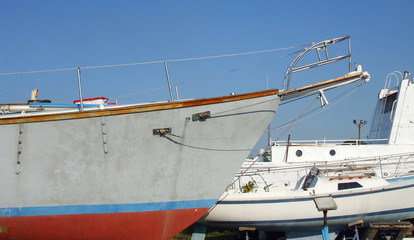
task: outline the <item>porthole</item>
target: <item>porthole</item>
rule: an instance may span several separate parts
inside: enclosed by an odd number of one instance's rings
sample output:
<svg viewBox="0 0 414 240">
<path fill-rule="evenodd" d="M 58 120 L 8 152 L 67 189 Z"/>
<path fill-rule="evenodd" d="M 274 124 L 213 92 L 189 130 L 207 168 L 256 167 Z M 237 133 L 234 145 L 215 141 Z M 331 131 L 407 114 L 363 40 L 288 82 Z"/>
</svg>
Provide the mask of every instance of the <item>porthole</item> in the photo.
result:
<svg viewBox="0 0 414 240">
<path fill-rule="evenodd" d="M 296 154 L 297 157 L 301 157 L 303 154 L 304 153 L 300 150 L 298 150 L 297 149 Z"/>
<path fill-rule="evenodd" d="M 331 149 L 329 153 L 331 156 L 335 156 L 336 155 L 336 151 L 333 149 L 332 150 Z"/>
</svg>

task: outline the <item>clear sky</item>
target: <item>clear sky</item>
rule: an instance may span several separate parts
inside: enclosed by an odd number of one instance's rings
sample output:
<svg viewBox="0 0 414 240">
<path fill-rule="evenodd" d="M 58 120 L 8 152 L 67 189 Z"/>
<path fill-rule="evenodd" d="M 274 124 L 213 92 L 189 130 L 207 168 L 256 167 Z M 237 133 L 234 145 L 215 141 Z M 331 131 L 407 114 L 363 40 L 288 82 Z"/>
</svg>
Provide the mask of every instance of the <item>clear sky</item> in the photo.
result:
<svg viewBox="0 0 414 240">
<path fill-rule="evenodd" d="M 386 75 L 394 70 L 414 72 L 413 54 L 414 50 L 414 1 L 242 1 L 224 0 L 196 1 L 105 1 L 101 0 L 63 1 L 20 1 L 0 0 L 0 73 L 9 73 L 41 70 L 73 68 L 203 57 L 275 49 L 301 45 L 347 35 L 351 35 L 352 53 L 352 62 L 360 64 L 371 74 L 371 81 L 346 99 L 316 116 L 293 126 L 281 139 L 286 139 L 288 133 L 294 139 L 341 139 L 357 137 L 357 129 L 352 120 L 368 120 L 368 125 L 363 128 L 362 135 L 368 134 L 378 91 L 383 87 Z M 194 98 L 226 95 L 232 92 L 241 93 L 281 87 L 284 73 L 293 56 L 283 58 L 243 70 L 189 84 L 181 84 L 288 54 L 295 50 L 288 50 L 261 54 L 191 61 L 167 62 L 173 87 L 177 83 L 180 98 Z M 123 67 L 81 70 L 84 98 L 102 96 L 111 98 L 118 97 L 119 103 L 166 100 L 170 98 L 167 88 L 163 62 L 153 64 Z M 78 98 L 76 70 L 58 72 L 0 76 L 0 103 L 24 102 L 29 98 L 31 89 L 39 88 L 39 97 L 60 102 L 70 102 Z M 313 97 L 299 102 L 282 105 L 272 124 L 273 128 L 295 118 L 309 105 Z M 346 73 L 347 66 L 345 61 L 341 66 L 322 74 L 316 71 L 300 75 L 299 85 L 309 84 L 308 80 L 319 81 L 342 76 Z M 278 138 L 284 129 L 272 130 L 272 139 Z M 336 97 L 334 93 L 327 93 L 328 101 Z M 266 137 L 262 137 L 259 146 L 266 145 Z"/>
</svg>

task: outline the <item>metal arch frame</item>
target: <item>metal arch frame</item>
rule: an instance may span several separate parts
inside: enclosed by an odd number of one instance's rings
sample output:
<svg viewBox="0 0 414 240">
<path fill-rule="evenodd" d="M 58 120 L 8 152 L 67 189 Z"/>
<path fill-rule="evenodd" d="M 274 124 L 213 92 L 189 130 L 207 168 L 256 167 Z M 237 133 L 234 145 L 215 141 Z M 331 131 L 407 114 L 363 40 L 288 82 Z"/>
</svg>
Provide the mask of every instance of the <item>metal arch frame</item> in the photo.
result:
<svg viewBox="0 0 414 240">
<path fill-rule="evenodd" d="M 294 59 L 286 70 L 283 82 L 283 91 L 289 90 L 290 82 L 292 74 L 298 72 L 325 65 L 345 59 L 349 57 L 349 72 L 351 72 L 351 53 L 350 36 L 344 36 L 346 37 L 341 37 L 323 41 L 317 43 L 313 43 L 309 48 L 305 48 L 304 51 L 297 56 Z M 343 41 L 348 39 L 348 55 L 336 56 L 338 57 L 330 58 L 329 57 L 327 49 L 328 45 L 336 44 Z M 318 57 L 319 61 L 307 65 L 296 67 L 297 64 L 303 56 L 312 50 L 316 50 Z M 324 50 L 326 59 L 322 61 L 319 50 Z"/>
</svg>

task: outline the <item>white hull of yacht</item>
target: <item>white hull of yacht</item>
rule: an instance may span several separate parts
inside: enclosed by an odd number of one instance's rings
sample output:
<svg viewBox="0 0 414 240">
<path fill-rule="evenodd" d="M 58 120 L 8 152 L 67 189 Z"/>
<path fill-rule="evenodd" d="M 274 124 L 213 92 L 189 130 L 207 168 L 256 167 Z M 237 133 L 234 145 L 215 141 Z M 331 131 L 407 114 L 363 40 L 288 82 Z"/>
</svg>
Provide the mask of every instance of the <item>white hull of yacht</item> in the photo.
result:
<svg viewBox="0 0 414 240">
<path fill-rule="evenodd" d="M 259 230 L 292 232 L 305 231 L 318 231 L 322 229 L 323 225 L 323 213 L 318 211 L 314 202 L 315 198 L 332 196 L 337 206 L 336 210 L 328 211 L 328 225 L 331 230 L 342 230 L 350 223 L 361 220 L 365 223 L 373 222 L 396 221 L 414 217 L 414 204 L 410 196 L 414 196 L 414 178 L 408 178 L 391 181 L 389 186 L 375 189 L 369 189 L 362 191 L 357 190 L 345 193 L 321 194 L 310 195 L 308 191 L 299 193 L 287 192 L 284 196 L 282 192 L 240 193 L 230 193 L 206 215 L 205 221 L 210 225 L 216 225 L 229 228 L 248 227 L 253 227 Z"/>
</svg>

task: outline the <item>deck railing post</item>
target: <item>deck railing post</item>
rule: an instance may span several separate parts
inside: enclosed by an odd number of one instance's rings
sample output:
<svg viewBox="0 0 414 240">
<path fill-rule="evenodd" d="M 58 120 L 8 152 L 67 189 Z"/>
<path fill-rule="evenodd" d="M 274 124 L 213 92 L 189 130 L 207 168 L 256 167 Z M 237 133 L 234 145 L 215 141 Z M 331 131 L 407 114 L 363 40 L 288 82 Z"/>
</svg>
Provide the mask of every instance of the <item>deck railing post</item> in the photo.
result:
<svg viewBox="0 0 414 240">
<path fill-rule="evenodd" d="M 168 69 L 167 64 L 166 60 L 165 62 L 164 60 L 164 65 L 166 73 L 167 80 L 169 89 L 171 102 L 173 101 L 173 96 L 170 82 Z"/>
<path fill-rule="evenodd" d="M 379 161 L 380 167 L 381 175 L 382 179 L 384 177 L 383 172 L 382 166 L 381 157 L 379 157 Z"/>
<path fill-rule="evenodd" d="M 175 85 L 176 96 L 177 100 L 181 99 L 179 98 L 178 87 L 179 86 Z"/>
<path fill-rule="evenodd" d="M 81 80 L 80 76 L 81 70 L 80 72 L 80 67 L 78 67 L 77 70 L 78 85 L 80 100 L 80 111 L 83 111 L 84 110 L 83 105 L 83 99 L 82 95 Z"/>
<path fill-rule="evenodd" d="M 353 71 L 352 70 L 352 61 L 351 56 L 352 58 L 351 47 L 351 41 L 349 36 L 348 38 L 348 47 L 349 63 L 349 72 Z"/>
</svg>

